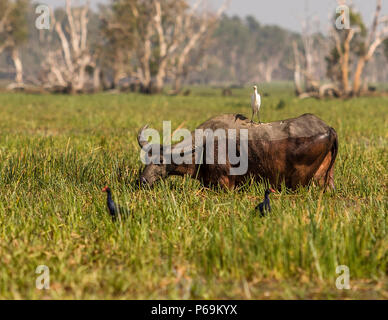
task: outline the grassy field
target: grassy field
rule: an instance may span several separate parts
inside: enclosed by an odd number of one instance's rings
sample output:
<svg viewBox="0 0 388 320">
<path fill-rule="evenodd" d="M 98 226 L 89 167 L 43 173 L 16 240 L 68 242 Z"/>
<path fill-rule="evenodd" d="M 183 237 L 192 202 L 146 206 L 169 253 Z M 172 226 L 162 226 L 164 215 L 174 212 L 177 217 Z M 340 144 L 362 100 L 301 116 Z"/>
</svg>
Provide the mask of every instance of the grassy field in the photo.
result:
<svg viewBox="0 0 388 320">
<path fill-rule="evenodd" d="M 190 97 L 144 96 L 135 94 L 78 96 L 40 96 L 4 93 L 0 95 L 0 190 L 0 298 L 5 299 L 194 299 L 229 298 L 233 299 L 370 298 L 388 299 L 388 115 L 388 98 L 364 98 L 341 101 L 298 100 L 279 86 L 264 89 L 271 95 L 263 98 L 262 120 L 267 122 L 297 116 L 307 112 L 316 114 L 337 130 L 340 147 L 335 169 L 336 194 L 322 194 L 318 188 L 301 189 L 293 193 L 283 191 L 272 196 L 273 213 L 264 218 L 257 217 L 252 210 L 262 198 L 265 186 L 251 182 L 239 190 L 231 191 L 203 188 L 199 182 L 186 178 L 172 178 L 157 184 L 152 190 L 140 190 L 133 186 L 142 167 L 136 137 L 138 128 L 147 123 L 158 130 L 162 129 L 162 120 L 171 120 L 175 128 L 181 125 L 191 130 L 209 118 L 222 113 L 242 113 L 250 117 L 250 90 L 234 90 L 234 97 L 223 98 L 217 89 L 194 89 Z M 105 196 L 100 190 L 107 183 L 113 189 L 115 201 L 133 211 L 134 217 L 121 223 L 113 223 L 106 211 Z M 347 265 L 350 270 L 350 290 L 338 290 L 335 286 L 337 265 Z M 50 267 L 50 290 L 37 290 L 35 270 L 40 264 Z M 277 108 L 282 99 L 284 108 Z"/>
</svg>

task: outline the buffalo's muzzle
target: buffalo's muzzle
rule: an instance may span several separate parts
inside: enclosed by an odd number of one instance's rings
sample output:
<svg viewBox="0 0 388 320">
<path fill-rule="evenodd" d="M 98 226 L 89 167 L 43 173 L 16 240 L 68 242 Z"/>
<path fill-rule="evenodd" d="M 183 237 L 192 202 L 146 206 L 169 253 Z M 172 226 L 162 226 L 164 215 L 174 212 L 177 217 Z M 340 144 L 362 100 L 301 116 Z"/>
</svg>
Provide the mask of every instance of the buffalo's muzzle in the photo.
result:
<svg viewBox="0 0 388 320">
<path fill-rule="evenodd" d="M 136 184 L 138 187 L 142 187 L 149 186 L 150 184 L 145 177 L 140 177 L 137 181 L 136 179 Z"/>
</svg>

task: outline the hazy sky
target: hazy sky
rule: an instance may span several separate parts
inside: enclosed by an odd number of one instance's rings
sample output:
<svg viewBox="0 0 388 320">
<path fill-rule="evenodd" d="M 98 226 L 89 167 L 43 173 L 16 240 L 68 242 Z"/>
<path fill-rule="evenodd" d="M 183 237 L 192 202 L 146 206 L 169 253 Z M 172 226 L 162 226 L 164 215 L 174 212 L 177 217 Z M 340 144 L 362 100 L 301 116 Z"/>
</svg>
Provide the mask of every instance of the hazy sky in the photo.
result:
<svg viewBox="0 0 388 320">
<path fill-rule="evenodd" d="M 235 14 L 241 16 L 252 15 L 256 17 L 258 21 L 264 24 L 276 24 L 295 31 L 301 31 L 301 21 L 308 15 L 320 20 L 320 28 L 323 33 L 327 31 L 329 12 L 334 13 L 337 4 L 337 0 L 232 0 L 227 13 L 233 15 Z M 354 0 L 352 1 L 362 14 L 368 25 L 372 19 L 376 1 L 374 0 Z M 52 5 L 61 5 L 65 3 L 65 0 L 37 0 L 37 2 Z M 217 8 L 222 4 L 224 0 L 208 0 L 213 8 Z M 383 0 L 383 13 L 388 14 L 388 0 Z M 91 0 L 92 4 L 108 2 L 108 0 Z M 82 0 L 73 0 L 75 4 L 77 1 L 82 3 Z M 195 0 L 190 0 L 190 2 L 195 2 Z"/>
</svg>

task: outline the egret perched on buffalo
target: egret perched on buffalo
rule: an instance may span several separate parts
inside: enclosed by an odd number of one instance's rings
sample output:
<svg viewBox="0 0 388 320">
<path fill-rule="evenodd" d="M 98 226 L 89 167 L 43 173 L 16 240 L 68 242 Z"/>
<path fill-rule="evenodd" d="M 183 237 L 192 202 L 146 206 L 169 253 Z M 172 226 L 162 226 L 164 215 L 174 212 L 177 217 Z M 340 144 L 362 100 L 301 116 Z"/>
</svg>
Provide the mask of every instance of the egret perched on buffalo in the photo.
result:
<svg viewBox="0 0 388 320">
<path fill-rule="evenodd" d="M 252 95 L 251 99 L 252 115 L 251 122 L 253 122 L 254 116 L 257 115 L 258 117 L 259 123 L 261 123 L 260 120 L 260 115 L 259 113 L 261 105 L 261 97 L 257 90 L 257 86 L 256 85 L 252 88 L 254 89 L 254 93 Z"/>
</svg>

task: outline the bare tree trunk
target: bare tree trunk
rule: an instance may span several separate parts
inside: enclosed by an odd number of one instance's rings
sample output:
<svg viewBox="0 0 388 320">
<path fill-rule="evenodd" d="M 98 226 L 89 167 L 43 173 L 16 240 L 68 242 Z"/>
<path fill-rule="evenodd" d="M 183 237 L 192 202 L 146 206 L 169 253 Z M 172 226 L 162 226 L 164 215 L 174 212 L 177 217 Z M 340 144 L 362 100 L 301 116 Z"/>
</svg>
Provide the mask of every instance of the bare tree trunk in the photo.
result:
<svg viewBox="0 0 388 320">
<path fill-rule="evenodd" d="M 295 64 L 294 73 L 294 79 L 295 89 L 296 93 L 298 96 L 302 94 L 303 91 L 301 81 L 301 73 L 300 58 L 299 51 L 297 47 L 297 44 L 294 40 L 293 43 L 293 48 Z"/>
<path fill-rule="evenodd" d="M 380 19 L 380 15 L 382 7 L 382 0 L 377 0 L 375 14 L 370 33 L 369 34 L 365 46 L 366 50 L 364 55 L 359 58 L 354 76 L 353 85 L 353 94 L 359 95 L 362 81 L 362 76 L 364 68 L 366 64 L 373 56 L 377 48 L 382 44 L 384 40 L 388 39 L 388 28 L 387 24 L 381 31 L 378 31 L 378 27 L 385 19 L 385 23 L 388 19 L 388 15 Z"/>
<path fill-rule="evenodd" d="M 181 83 L 185 76 L 187 62 L 189 57 L 193 50 L 203 45 L 204 34 L 209 31 L 209 27 L 213 24 L 226 8 L 226 4 L 224 4 L 215 16 L 206 14 L 199 16 L 196 9 L 203 0 L 198 0 L 191 9 L 185 6 L 185 2 L 176 1 L 175 6 L 172 6 L 161 0 L 138 1 L 144 6 L 146 14 L 140 15 L 135 1 L 132 8 L 132 12 L 135 19 L 139 19 L 138 24 L 140 27 L 135 30 L 135 37 L 138 42 L 136 46 L 136 55 L 138 62 L 138 66 L 136 74 L 141 84 L 141 89 L 143 93 L 147 93 L 162 92 L 167 77 L 171 77 L 174 82 L 175 89 L 180 89 Z"/>
<path fill-rule="evenodd" d="M 114 68 L 113 78 L 112 89 L 114 89 L 118 88 L 120 79 L 121 79 L 121 74 L 120 70 L 119 70 L 116 68 Z"/>
<path fill-rule="evenodd" d="M 353 82 L 353 91 L 356 95 L 360 93 L 361 78 L 363 73 L 364 68 L 366 64 L 373 56 L 377 48 L 382 44 L 384 40 L 388 38 L 388 27 L 386 27 L 385 32 L 386 32 L 385 37 L 379 35 L 375 40 L 369 47 L 367 53 L 359 58 L 356 69 Z"/>
<path fill-rule="evenodd" d="M 344 49 L 342 53 L 341 61 L 342 81 L 342 85 L 344 93 L 347 94 L 349 91 L 349 67 L 350 47 L 350 43 L 354 35 L 354 31 L 352 30 L 348 30 L 348 33 L 346 39 L 344 43 Z"/>
<path fill-rule="evenodd" d="M 283 54 L 284 53 L 279 52 L 278 54 L 272 55 L 265 65 L 265 73 L 264 71 L 265 80 L 268 84 L 269 83 L 272 81 L 272 76 L 275 70 L 278 66 L 280 61 L 281 61 Z"/>
<path fill-rule="evenodd" d="M 54 26 L 54 31 L 58 36 L 60 43 L 60 50 L 53 51 L 52 49 L 48 51 L 47 59 L 44 63 L 49 74 L 47 78 L 52 80 L 47 83 L 53 87 L 56 85 L 62 87 L 65 92 L 73 93 L 82 92 L 86 87 L 87 77 L 86 69 L 88 65 L 96 67 L 95 54 L 93 57 L 87 42 L 88 34 L 88 30 L 89 16 L 88 18 L 90 0 L 87 0 L 85 5 L 79 8 L 72 8 L 72 0 L 66 0 L 65 11 L 67 24 L 65 25 L 60 21 L 55 21 L 55 16 L 51 15 Z"/>
<path fill-rule="evenodd" d="M 139 60 L 140 64 L 140 68 L 138 72 L 140 76 L 139 77 L 142 85 L 142 89 L 143 93 L 151 92 L 151 77 L 150 62 L 152 55 L 152 45 L 151 41 L 152 31 L 152 27 L 150 24 L 147 26 L 147 30 L 146 35 L 144 41 L 144 47 L 140 54 Z"/>
<path fill-rule="evenodd" d="M 190 37 L 187 42 L 183 49 L 179 54 L 175 67 L 174 84 L 174 90 L 177 94 L 181 90 L 182 86 L 182 82 L 185 76 L 185 70 L 188 59 L 190 54 L 193 50 L 198 44 L 204 36 L 215 24 L 219 18 L 225 11 L 230 1 L 225 1 L 223 5 L 219 8 L 213 19 L 207 19 L 206 21 L 202 21 L 199 28 L 196 32 L 191 24 L 193 16 L 191 15 L 185 18 L 186 28 L 183 32 L 189 33 Z M 183 39 L 185 35 L 181 34 L 180 37 Z"/>
<path fill-rule="evenodd" d="M 101 89 L 101 68 L 98 66 L 94 68 L 93 75 L 93 91 L 96 92 L 100 91 Z"/>
<path fill-rule="evenodd" d="M 272 80 L 272 76 L 274 69 L 275 68 L 271 65 L 272 66 L 267 66 L 265 74 L 265 82 L 270 83 Z"/>
<path fill-rule="evenodd" d="M 15 5 L 15 4 L 9 2 L 4 11 L 0 13 L 0 37 L 1 41 L 0 46 L 0 54 L 7 49 L 10 51 L 10 56 L 14 64 L 15 68 L 15 85 L 19 87 L 23 85 L 23 65 L 21 60 L 19 51 L 18 44 L 14 36 L 15 26 L 13 26 L 12 17 L 12 11 Z"/>
<path fill-rule="evenodd" d="M 155 11 L 154 22 L 155 26 L 159 39 L 159 62 L 158 71 L 156 76 L 155 81 L 156 92 L 158 93 L 162 92 L 166 75 L 167 62 L 168 49 L 166 40 L 165 36 L 165 32 L 162 25 L 162 15 L 163 15 L 161 6 L 161 2 L 159 0 L 155 0 Z"/>
<path fill-rule="evenodd" d="M 175 76 L 174 83 L 174 87 L 173 85 L 174 91 L 175 93 L 179 93 L 182 89 L 182 77 L 178 76 Z"/>
<path fill-rule="evenodd" d="M 14 47 L 12 49 L 11 56 L 15 66 L 15 81 L 18 86 L 22 86 L 23 84 L 23 68 L 22 61 L 21 61 L 18 48 Z"/>
<path fill-rule="evenodd" d="M 157 74 L 155 80 L 155 89 L 157 93 L 161 93 L 163 91 L 165 79 L 166 75 L 167 61 L 165 58 L 159 65 L 158 73 Z"/>
<path fill-rule="evenodd" d="M 360 57 L 360 58 L 358 62 L 354 76 L 353 87 L 353 94 L 358 95 L 360 92 L 361 83 L 361 79 L 363 71 L 366 61 L 365 57 Z"/>
</svg>

